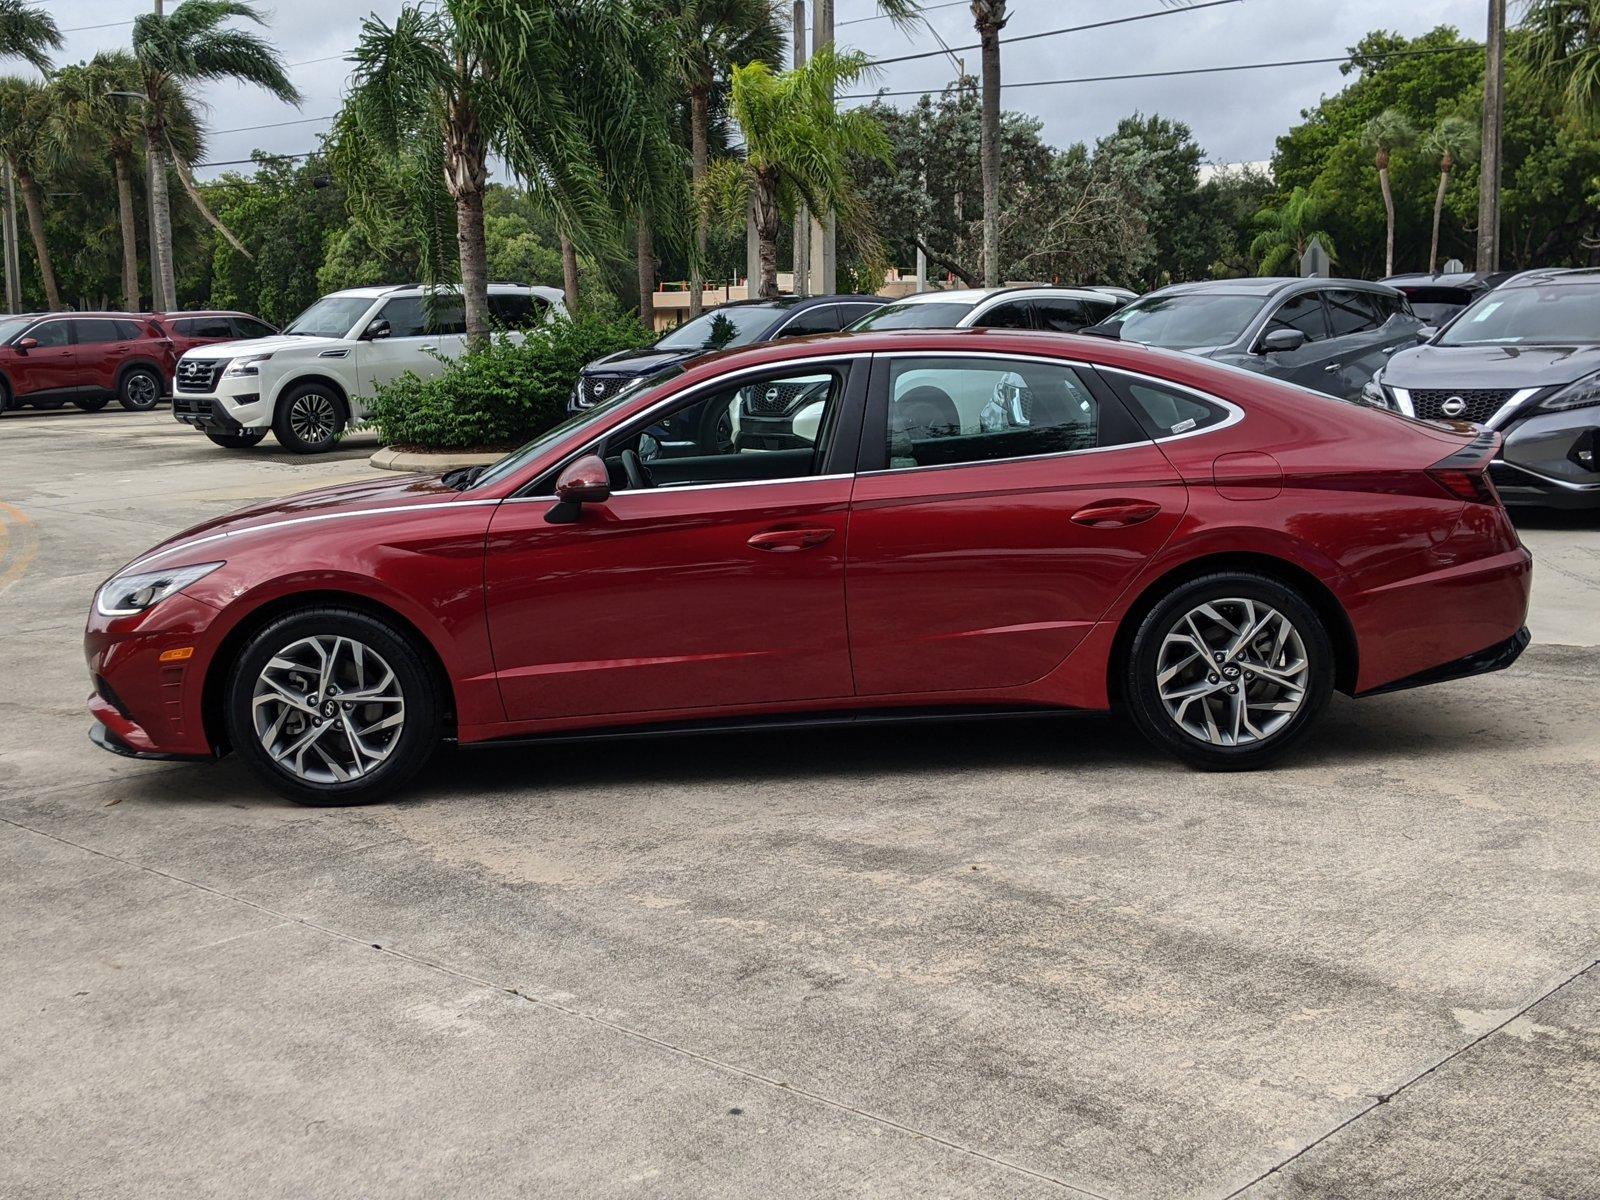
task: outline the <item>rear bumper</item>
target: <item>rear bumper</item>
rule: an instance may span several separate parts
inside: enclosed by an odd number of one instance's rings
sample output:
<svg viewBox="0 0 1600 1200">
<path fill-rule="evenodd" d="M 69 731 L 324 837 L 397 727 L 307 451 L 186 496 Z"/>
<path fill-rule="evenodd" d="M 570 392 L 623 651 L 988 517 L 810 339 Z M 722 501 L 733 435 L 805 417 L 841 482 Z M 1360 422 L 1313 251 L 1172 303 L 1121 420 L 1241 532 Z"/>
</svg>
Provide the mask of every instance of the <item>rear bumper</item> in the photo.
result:
<svg viewBox="0 0 1600 1200">
<path fill-rule="evenodd" d="M 1531 633 L 1525 625 L 1506 640 L 1453 661 L 1360 693 L 1365 696 L 1382 694 L 1499 671 L 1510 667 L 1521 655 L 1531 641 Z"/>
</svg>

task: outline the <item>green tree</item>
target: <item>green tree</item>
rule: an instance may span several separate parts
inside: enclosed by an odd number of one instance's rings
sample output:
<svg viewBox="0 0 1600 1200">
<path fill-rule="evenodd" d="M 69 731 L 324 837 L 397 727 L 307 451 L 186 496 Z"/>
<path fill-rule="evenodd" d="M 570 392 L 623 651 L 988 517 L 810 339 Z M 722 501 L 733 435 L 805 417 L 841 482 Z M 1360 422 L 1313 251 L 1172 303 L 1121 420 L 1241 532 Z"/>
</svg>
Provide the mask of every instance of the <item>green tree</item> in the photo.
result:
<svg viewBox="0 0 1600 1200">
<path fill-rule="evenodd" d="M 16 77 L 0 79 L 0 155 L 9 165 L 23 200 L 47 306 L 51 311 L 62 309 L 62 304 L 46 234 L 40 174 L 49 167 L 50 132 L 54 117 L 54 93 L 46 85 Z"/>
<path fill-rule="evenodd" d="M 707 202 L 731 224 L 744 222 L 746 209 L 752 202 L 760 265 L 759 296 L 777 297 L 777 243 L 782 219 L 802 200 L 814 212 L 836 211 L 842 232 L 866 250 L 866 258 L 882 262 L 877 239 L 851 181 L 849 155 L 860 154 L 887 160 L 892 149 L 881 127 L 870 113 L 859 109 L 839 111 L 832 100 L 837 89 L 859 80 L 871 68 L 867 57 L 856 52 L 840 54 L 826 46 L 801 68 L 778 73 L 761 61 L 734 68 L 732 75 L 732 112 L 745 141 L 745 160 L 718 162 L 704 180 Z"/>
<path fill-rule="evenodd" d="M 196 83 L 224 80 L 257 85 L 281 101 L 298 104 L 301 96 L 287 77 L 280 53 L 257 34 L 228 27 L 225 22 L 237 18 L 264 25 L 264 19 L 253 6 L 238 0 L 185 0 L 169 14 L 143 13 L 134 20 L 132 43 L 142 82 L 147 154 L 152 164 L 150 201 L 154 218 L 154 259 L 160 294 L 167 304 L 176 306 L 171 207 L 165 167 L 169 152 L 182 182 L 204 215 L 209 217 L 182 156 L 173 143 L 171 118 L 176 97 L 187 97 L 186 87 Z"/>
<path fill-rule="evenodd" d="M 47 73 L 52 65 L 47 51 L 62 48 L 62 39 L 55 21 L 48 13 L 21 0 L 0 0 L 0 59 L 16 57 L 24 60 L 43 73 Z"/>
<path fill-rule="evenodd" d="M 1363 128 L 1362 146 L 1372 153 L 1379 180 L 1386 218 L 1385 276 L 1394 275 L 1395 219 L 1395 208 L 1390 181 L 1390 161 L 1394 151 L 1411 145 L 1416 140 L 1416 131 L 1409 118 L 1397 108 L 1388 108 L 1369 120 Z"/>
<path fill-rule="evenodd" d="M 1440 174 L 1434 205 L 1428 265 L 1430 275 L 1437 269 L 1441 221 L 1447 192 L 1452 174 L 1458 164 L 1469 159 L 1477 150 L 1479 142 L 1478 127 L 1471 121 L 1459 115 L 1446 115 L 1422 138 L 1421 149 L 1437 160 Z"/>
<path fill-rule="evenodd" d="M 1600 115 L 1600 0 L 1526 0 L 1524 14 L 1518 29 L 1517 49 L 1542 83 L 1559 90 L 1562 110 L 1573 118 L 1592 125 Z"/>
<path fill-rule="evenodd" d="M 1259 231 L 1250 248 L 1250 255 L 1259 262 L 1259 273 L 1265 277 L 1294 271 L 1314 239 L 1321 242 L 1331 261 L 1337 257 L 1332 237 L 1324 230 L 1326 206 L 1322 199 L 1304 187 L 1296 187 L 1280 204 L 1261 210 L 1254 219 Z"/>
</svg>

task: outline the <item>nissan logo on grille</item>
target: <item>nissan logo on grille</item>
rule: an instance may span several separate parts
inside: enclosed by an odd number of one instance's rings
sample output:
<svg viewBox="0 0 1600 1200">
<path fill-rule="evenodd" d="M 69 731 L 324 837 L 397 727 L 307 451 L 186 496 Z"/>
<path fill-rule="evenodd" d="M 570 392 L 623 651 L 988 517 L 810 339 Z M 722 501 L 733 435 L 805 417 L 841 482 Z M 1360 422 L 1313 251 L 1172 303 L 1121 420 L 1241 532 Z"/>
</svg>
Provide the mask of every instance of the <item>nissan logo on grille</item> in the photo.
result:
<svg viewBox="0 0 1600 1200">
<path fill-rule="evenodd" d="M 1441 405 L 1441 413 L 1446 416 L 1453 417 L 1459 417 L 1465 413 L 1467 408 L 1466 401 L 1460 396 L 1450 396 Z"/>
<path fill-rule="evenodd" d="M 216 361 L 181 359 L 175 370 L 175 381 L 177 389 L 192 392 L 207 392 L 213 387 L 226 364 L 226 360 Z"/>
</svg>

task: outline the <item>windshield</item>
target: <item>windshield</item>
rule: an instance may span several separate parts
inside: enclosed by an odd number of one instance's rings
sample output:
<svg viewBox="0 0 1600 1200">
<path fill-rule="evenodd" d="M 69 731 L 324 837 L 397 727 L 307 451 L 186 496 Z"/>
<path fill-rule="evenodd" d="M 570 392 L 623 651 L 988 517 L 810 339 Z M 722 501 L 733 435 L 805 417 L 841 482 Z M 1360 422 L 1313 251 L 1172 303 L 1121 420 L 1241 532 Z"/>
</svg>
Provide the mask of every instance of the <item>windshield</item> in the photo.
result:
<svg viewBox="0 0 1600 1200">
<path fill-rule="evenodd" d="M 850 331 L 939 328 L 955 328 L 960 320 L 971 312 L 973 305 L 965 302 L 919 302 L 911 303 L 891 304 L 881 308 L 849 327 Z"/>
<path fill-rule="evenodd" d="M 320 299 L 299 315 L 284 329 L 283 333 L 330 338 L 343 338 L 351 334 L 354 326 L 373 304 L 372 297 L 350 297 L 330 296 Z"/>
<path fill-rule="evenodd" d="M 1491 292 L 1461 314 L 1436 340 L 1436 345 L 1463 346 L 1486 345 L 1575 345 L 1600 344 L 1600 286 L 1544 284 Z"/>
<path fill-rule="evenodd" d="M 553 444 L 603 417 L 619 405 L 661 385 L 684 373 L 683 366 L 672 365 L 651 374 L 628 381 L 615 395 L 574 415 L 515 450 L 472 479 L 471 486 L 475 488 L 494 483 L 515 473 Z"/>
<path fill-rule="evenodd" d="M 1193 294 L 1146 297 L 1120 310 L 1095 329 L 1141 344 L 1180 350 L 1226 345 L 1238 339 L 1264 305 L 1265 297 Z"/>
<path fill-rule="evenodd" d="M 688 322 L 664 336 L 653 347 L 658 350 L 671 351 L 715 351 L 743 346 L 754 342 L 772 324 L 780 309 L 763 306 L 731 306 L 708 313 Z"/>
<path fill-rule="evenodd" d="M 33 324 L 34 318 L 25 318 L 0 321 L 0 344 L 5 344 Z"/>
</svg>

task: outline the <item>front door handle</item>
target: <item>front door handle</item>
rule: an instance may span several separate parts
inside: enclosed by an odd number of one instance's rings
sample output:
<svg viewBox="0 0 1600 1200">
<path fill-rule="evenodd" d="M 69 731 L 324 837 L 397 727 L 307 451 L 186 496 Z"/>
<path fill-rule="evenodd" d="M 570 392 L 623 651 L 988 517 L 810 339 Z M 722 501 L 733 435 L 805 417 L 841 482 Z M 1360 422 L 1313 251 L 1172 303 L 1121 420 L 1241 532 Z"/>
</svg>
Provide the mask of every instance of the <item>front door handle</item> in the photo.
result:
<svg viewBox="0 0 1600 1200">
<path fill-rule="evenodd" d="M 1324 372 L 1329 373 L 1333 373 L 1342 369 L 1342 364 L 1337 362 L 1330 363 L 1323 368 Z"/>
<path fill-rule="evenodd" d="M 1118 499 L 1098 502 L 1077 510 L 1071 517 L 1073 522 L 1092 528 L 1121 528 L 1139 524 L 1151 520 L 1161 512 L 1161 505 L 1148 501 Z"/>
<path fill-rule="evenodd" d="M 791 553 L 819 546 L 831 539 L 834 533 L 833 528 L 806 528 L 802 529 L 772 530 L 758 533 L 750 537 L 747 544 L 753 548 L 775 553 Z"/>
</svg>

